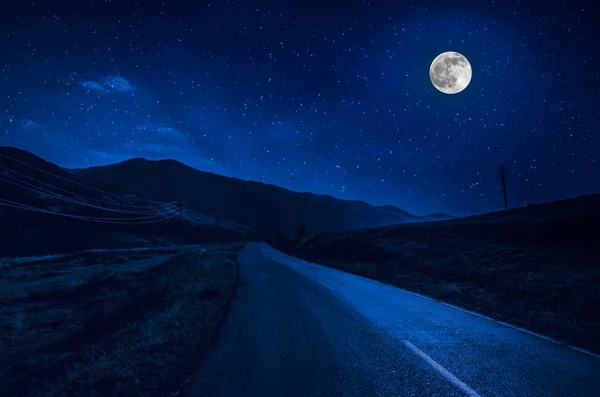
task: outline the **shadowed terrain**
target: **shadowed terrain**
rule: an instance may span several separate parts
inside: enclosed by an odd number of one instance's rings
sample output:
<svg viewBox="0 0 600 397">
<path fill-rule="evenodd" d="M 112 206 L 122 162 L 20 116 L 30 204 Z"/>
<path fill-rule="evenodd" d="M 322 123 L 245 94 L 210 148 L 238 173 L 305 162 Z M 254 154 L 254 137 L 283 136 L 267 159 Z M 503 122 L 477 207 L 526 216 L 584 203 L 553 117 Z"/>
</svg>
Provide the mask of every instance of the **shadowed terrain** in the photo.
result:
<svg viewBox="0 0 600 397">
<path fill-rule="evenodd" d="M 278 392 L 263 376 L 264 368 L 282 370 L 282 387 L 304 396 L 303 382 L 311 383 L 310 393 L 347 391 L 347 377 L 353 377 L 363 396 L 375 384 L 409 393 L 460 393 L 425 370 L 394 339 L 400 332 L 443 361 L 450 358 L 439 341 L 453 347 L 468 334 L 475 341 L 488 330 L 506 338 L 492 339 L 481 349 L 488 352 L 508 344 L 530 346 L 532 355 L 524 361 L 534 366 L 536 353 L 554 357 L 553 348 L 497 328 L 435 302 L 434 306 L 403 291 L 350 275 L 361 275 L 470 309 L 590 350 L 600 351 L 600 243 L 600 196 L 594 195 L 461 219 L 438 213 L 420 218 L 390 206 L 378 207 L 200 172 L 172 160 L 154 161 L 136 159 L 110 166 L 68 171 L 19 149 L 0 147 L 0 317 L 2 357 L 0 361 L 0 395 L 43 396 L 97 395 L 148 396 L 175 395 L 185 389 L 220 392 L 238 374 L 266 393 Z M 477 383 L 491 362 L 460 363 L 459 374 L 483 390 L 518 390 L 520 386 L 547 391 L 550 384 L 572 387 L 555 376 L 577 385 L 579 375 L 587 379 L 581 387 L 585 393 L 595 389 L 581 371 L 562 372 L 571 355 L 561 351 L 561 360 L 539 381 L 515 386 L 508 377 L 502 387 L 489 380 Z M 240 281 L 240 301 L 223 348 L 212 350 L 217 358 L 206 365 L 221 377 L 202 375 L 188 386 L 204 357 L 217 340 Z M 246 264 L 240 280 L 236 257 L 247 241 L 265 241 L 288 253 L 329 267 L 323 267 L 285 257 L 261 244 L 250 244 L 240 263 Z M 364 373 L 349 365 L 358 350 L 372 373 Z M 394 374 L 399 368 L 414 381 L 401 381 L 397 376 L 380 376 L 375 367 Z M 258 353 L 268 353 L 256 378 L 252 375 Z M 492 362 L 507 377 L 511 358 Z M 174 201 L 187 200 L 183 220 L 178 220 L 179 207 Z M 361 328 L 352 334 L 338 334 L 350 324 Z M 371 363 L 367 358 L 376 347 L 382 355 Z M 236 395 L 247 395 L 247 390 L 234 388 Z M 330 341 L 352 341 L 352 347 Z M 330 366 L 335 351 L 338 367 Z M 393 325 L 390 336 L 380 332 Z M 238 343 L 245 338 L 247 344 L 240 351 Z M 396 352 L 381 359 L 395 345 Z M 393 303 L 381 298 L 394 295 Z M 271 336 L 273 325 L 281 328 Z M 247 372 L 232 371 L 236 365 Z M 324 369 L 317 378 L 312 371 Z M 351 231 L 315 233 L 342 229 Z"/>
<path fill-rule="evenodd" d="M 290 253 L 315 262 L 392 284 L 468 308 L 596 351 L 600 351 L 600 206 L 600 195 L 593 195 L 516 209 L 512 211 L 441 222 L 409 224 L 350 232 L 322 234 L 311 237 L 303 244 L 293 247 L 280 241 L 277 245 Z"/>
<path fill-rule="evenodd" d="M 177 205 L 173 203 L 169 205 L 150 201 L 146 199 L 124 194 L 117 190 L 100 190 L 92 184 L 83 184 L 81 180 L 65 170 L 26 151 L 7 147 L 0 147 L 0 253 L 0 257 L 28 256 L 63 253 L 98 248 L 123 248 L 179 245 L 181 239 L 186 244 L 241 241 L 245 233 L 249 239 L 265 238 L 265 234 L 230 222 L 222 221 L 217 225 L 215 219 L 196 212 L 185 211 L 199 221 L 192 222 L 186 219 L 179 223 Z"/>
<path fill-rule="evenodd" d="M 2 269 L 3 277 L 0 281 L 0 345 L 3 349 L 0 364 L 0 396 L 65 396 L 78 395 L 161 396 L 178 391 L 197 367 L 198 363 L 216 340 L 237 284 L 237 266 L 234 260 L 241 245 L 235 244 L 157 253 L 148 252 L 82 253 L 66 259 L 17 264 Z"/>
</svg>

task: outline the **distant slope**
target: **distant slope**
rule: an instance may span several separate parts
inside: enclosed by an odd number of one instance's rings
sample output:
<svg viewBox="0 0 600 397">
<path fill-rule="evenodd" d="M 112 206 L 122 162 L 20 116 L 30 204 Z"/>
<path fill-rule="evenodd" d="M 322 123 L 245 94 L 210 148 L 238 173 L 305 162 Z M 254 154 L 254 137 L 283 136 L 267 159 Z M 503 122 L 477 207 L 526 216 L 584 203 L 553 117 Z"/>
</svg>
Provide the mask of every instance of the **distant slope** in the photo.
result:
<svg viewBox="0 0 600 397">
<path fill-rule="evenodd" d="M 425 218 L 429 221 L 437 221 L 448 220 L 457 218 L 457 217 L 441 213 L 430 213 L 432 214 L 428 214 Z"/>
<path fill-rule="evenodd" d="M 207 214 L 219 214 L 223 218 L 234 222 L 274 233 L 292 234 L 300 224 L 307 224 L 308 233 L 328 232 L 339 230 L 348 230 L 427 220 L 391 206 L 374 206 L 364 202 L 340 200 L 329 196 L 294 192 L 277 186 L 227 177 L 200 171 L 173 160 L 150 161 L 143 159 L 134 159 L 108 166 L 96 167 L 76 171 L 76 175 L 90 182 L 160 201 L 187 200 L 189 207 Z"/>
<path fill-rule="evenodd" d="M 456 233 L 463 234 L 467 233 L 473 237 L 502 244 L 512 244 L 517 243 L 525 245 L 537 243 L 552 244 L 591 244 L 597 241 L 600 231 L 600 193 L 574 198 L 516 208 L 506 212 L 502 211 L 462 218 L 450 219 L 433 223 L 405 224 L 343 232 L 323 233 L 314 236 L 304 244 L 305 248 L 312 246 L 328 246 L 329 242 L 349 239 L 363 241 L 397 241 L 402 243 L 405 238 L 423 234 L 430 237 L 434 233 L 447 240 Z M 352 255 L 351 251 L 345 250 L 346 254 Z"/>
<path fill-rule="evenodd" d="M 600 194 L 592 194 L 578 197 L 537 204 L 511 209 L 508 211 L 500 211 L 492 213 L 472 216 L 461 219 L 464 221 L 515 221 L 538 220 L 573 218 L 588 218 L 600 216 Z"/>
</svg>

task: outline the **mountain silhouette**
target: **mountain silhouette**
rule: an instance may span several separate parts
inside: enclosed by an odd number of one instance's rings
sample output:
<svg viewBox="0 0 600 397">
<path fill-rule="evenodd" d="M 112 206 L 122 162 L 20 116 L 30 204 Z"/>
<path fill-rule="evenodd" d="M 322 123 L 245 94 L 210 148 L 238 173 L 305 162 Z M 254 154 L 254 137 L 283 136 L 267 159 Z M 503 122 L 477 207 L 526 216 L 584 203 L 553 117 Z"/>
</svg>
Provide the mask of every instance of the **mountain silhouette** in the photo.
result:
<svg viewBox="0 0 600 397">
<path fill-rule="evenodd" d="M 186 200 L 189 207 L 208 215 L 217 216 L 253 228 L 275 234 L 293 234 L 299 225 L 306 225 L 309 234 L 342 230 L 354 230 L 363 228 L 429 220 L 429 218 L 417 216 L 389 205 L 383 206 L 376 206 L 360 201 L 341 200 L 327 195 L 296 192 L 272 185 L 223 176 L 212 173 L 200 171 L 174 160 L 163 160 L 153 161 L 136 158 L 116 164 L 89 168 L 75 171 L 76 175 L 87 182 L 154 200 L 161 201 Z"/>
</svg>

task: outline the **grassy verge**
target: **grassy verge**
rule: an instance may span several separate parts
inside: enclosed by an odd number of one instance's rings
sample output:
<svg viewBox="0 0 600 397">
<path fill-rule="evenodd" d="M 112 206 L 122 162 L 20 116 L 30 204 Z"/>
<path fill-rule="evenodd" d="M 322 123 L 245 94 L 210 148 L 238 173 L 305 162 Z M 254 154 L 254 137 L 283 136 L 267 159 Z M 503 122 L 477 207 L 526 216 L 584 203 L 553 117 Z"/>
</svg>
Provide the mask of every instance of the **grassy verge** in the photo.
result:
<svg viewBox="0 0 600 397">
<path fill-rule="evenodd" d="M 177 392 L 198 367 L 200 361 L 216 340 L 237 285 L 237 266 L 235 259 L 241 244 L 208 247 L 202 251 L 189 251 L 148 257 L 136 252 L 130 256 L 102 254 L 100 259 L 88 254 L 68 262 L 57 262 L 13 266 L 3 272 L 0 289 L 0 395 L 13 396 L 168 396 Z"/>
<path fill-rule="evenodd" d="M 556 338 L 563 341 L 600 352 L 600 245 L 598 241 L 600 218 L 589 217 L 577 219 L 554 219 L 535 221 L 466 222 L 462 221 L 406 225 L 353 232 L 326 234 L 314 237 L 301 247 L 287 252 L 308 260 L 395 285 L 473 310 Z"/>
</svg>

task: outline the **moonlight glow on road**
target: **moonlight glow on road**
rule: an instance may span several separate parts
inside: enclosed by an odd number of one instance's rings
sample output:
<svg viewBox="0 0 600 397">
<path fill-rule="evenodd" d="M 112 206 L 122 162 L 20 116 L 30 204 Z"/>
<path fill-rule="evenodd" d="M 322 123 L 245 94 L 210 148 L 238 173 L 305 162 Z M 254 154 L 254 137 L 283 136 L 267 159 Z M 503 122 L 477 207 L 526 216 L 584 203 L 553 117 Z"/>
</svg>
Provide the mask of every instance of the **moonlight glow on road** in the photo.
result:
<svg viewBox="0 0 600 397">
<path fill-rule="evenodd" d="M 470 83 L 472 75 L 472 69 L 470 64 L 466 57 L 459 53 L 455 52 L 444 52 L 435 58 L 430 67 L 430 78 L 434 86 L 440 91 L 447 94 L 455 94 L 464 90 Z"/>
</svg>

